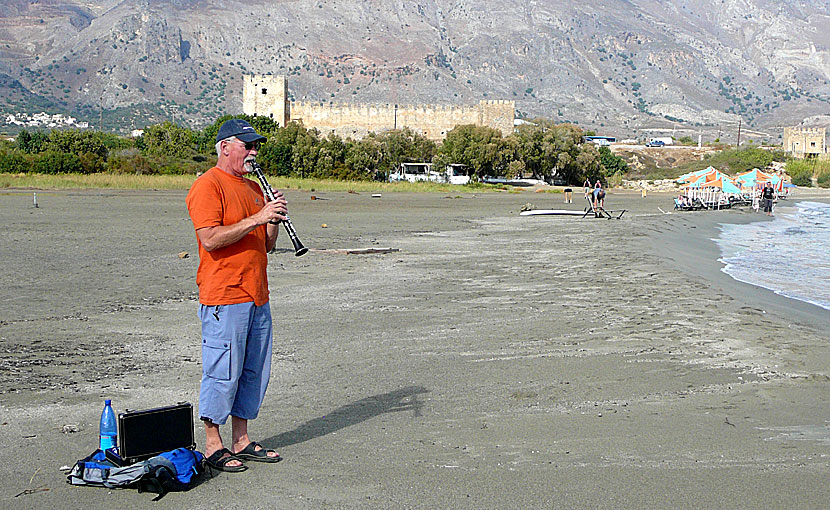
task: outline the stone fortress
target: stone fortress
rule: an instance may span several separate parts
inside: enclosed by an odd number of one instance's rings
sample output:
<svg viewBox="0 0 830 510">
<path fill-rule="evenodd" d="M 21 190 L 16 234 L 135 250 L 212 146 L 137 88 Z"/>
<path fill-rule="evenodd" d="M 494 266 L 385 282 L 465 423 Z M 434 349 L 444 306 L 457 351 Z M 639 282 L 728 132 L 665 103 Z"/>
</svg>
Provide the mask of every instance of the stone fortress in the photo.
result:
<svg viewBox="0 0 830 510">
<path fill-rule="evenodd" d="M 794 157 L 801 159 L 808 157 L 818 157 L 825 160 L 827 151 L 825 142 L 826 138 L 826 128 L 794 127 L 784 127 L 783 147 L 786 152 L 792 153 Z"/>
<path fill-rule="evenodd" d="M 292 121 L 300 122 L 307 128 L 315 128 L 324 135 L 333 133 L 343 138 L 361 139 L 371 132 L 377 133 L 406 127 L 433 140 L 443 140 L 448 132 L 458 125 L 469 124 L 491 127 L 500 130 L 505 137 L 514 131 L 515 102 L 506 100 L 483 100 L 473 106 L 439 105 L 355 104 L 330 103 L 301 101 L 295 102 L 288 99 L 287 79 L 283 76 L 263 75 L 246 75 L 244 79 L 243 98 L 243 112 L 248 115 L 269 116 L 281 127 Z"/>
</svg>

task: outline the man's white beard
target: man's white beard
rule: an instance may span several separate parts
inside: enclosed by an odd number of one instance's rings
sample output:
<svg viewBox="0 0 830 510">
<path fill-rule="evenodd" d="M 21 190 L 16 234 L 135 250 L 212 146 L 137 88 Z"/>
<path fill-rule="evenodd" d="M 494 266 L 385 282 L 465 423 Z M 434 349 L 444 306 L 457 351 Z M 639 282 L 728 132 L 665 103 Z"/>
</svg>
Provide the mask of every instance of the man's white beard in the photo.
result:
<svg viewBox="0 0 830 510">
<path fill-rule="evenodd" d="M 251 163 L 256 161 L 254 157 L 246 157 L 243 163 L 243 169 L 244 169 L 246 173 L 251 173 L 253 170 Z"/>
</svg>

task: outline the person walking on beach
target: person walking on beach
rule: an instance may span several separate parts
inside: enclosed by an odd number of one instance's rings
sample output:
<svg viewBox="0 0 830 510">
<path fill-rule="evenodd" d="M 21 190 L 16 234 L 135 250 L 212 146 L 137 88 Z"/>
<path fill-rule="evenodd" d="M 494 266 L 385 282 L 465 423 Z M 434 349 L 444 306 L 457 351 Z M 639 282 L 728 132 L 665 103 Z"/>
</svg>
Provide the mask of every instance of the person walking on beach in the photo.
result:
<svg viewBox="0 0 830 510">
<path fill-rule="evenodd" d="M 764 212 L 766 212 L 768 216 L 772 215 L 773 206 L 773 202 L 775 197 L 775 193 L 770 181 L 767 181 L 764 188 L 762 192 L 763 206 Z"/>
<path fill-rule="evenodd" d="M 266 267 L 268 252 L 274 248 L 278 234 L 278 225 L 270 222 L 286 219 L 287 203 L 281 192 L 276 192 L 275 200 L 267 203 L 259 186 L 243 176 L 252 170 L 250 165 L 265 137 L 257 133 L 251 125 L 240 119 L 231 119 L 221 125 L 216 138 L 217 164 L 194 182 L 186 198 L 187 207 L 195 229 L 200 259 L 196 280 L 199 290 L 199 315 L 202 326 L 202 374 L 198 410 L 206 433 L 205 452 L 209 466 L 219 470 L 234 472 L 247 470 L 242 461 L 277 462 L 280 458 L 276 451 L 265 448 L 248 438 L 248 421 L 257 417 L 270 377 L 272 342 L 272 325 Z M 232 424 L 232 444 L 230 450 L 224 445 L 219 429 L 229 418 Z"/>
<path fill-rule="evenodd" d="M 586 179 L 583 186 L 584 186 L 584 194 L 586 199 L 589 199 L 589 195 L 591 194 L 591 185 L 590 181 L 587 177 Z"/>
</svg>

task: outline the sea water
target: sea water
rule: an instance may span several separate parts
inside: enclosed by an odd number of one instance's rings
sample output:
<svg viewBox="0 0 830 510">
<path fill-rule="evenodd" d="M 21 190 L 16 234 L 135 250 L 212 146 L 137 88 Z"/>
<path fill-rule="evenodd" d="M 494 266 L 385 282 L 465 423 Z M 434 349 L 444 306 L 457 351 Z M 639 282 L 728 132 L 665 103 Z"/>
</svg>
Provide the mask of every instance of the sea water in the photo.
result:
<svg viewBox="0 0 830 510">
<path fill-rule="evenodd" d="M 811 202 L 800 202 L 792 205 L 779 205 L 774 209 L 774 220 L 737 225 L 723 224 L 720 236 L 716 241 L 721 249 L 724 266 L 722 270 L 736 280 L 765 288 L 784 296 L 814 304 L 830 311 L 830 204 Z"/>
</svg>

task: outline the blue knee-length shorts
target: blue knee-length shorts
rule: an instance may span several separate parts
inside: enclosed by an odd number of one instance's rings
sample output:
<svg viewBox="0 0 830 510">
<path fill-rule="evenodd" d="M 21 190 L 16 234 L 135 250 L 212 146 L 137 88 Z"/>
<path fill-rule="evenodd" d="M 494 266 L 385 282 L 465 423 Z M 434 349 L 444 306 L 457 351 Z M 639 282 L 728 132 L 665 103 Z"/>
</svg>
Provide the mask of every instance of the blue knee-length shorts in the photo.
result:
<svg viewBox="0 0 830 510">
<path fill-rule="evenodd" d="M 226 423 L 229 415 L 250 420 L 256 418 L 267 388 L 270 376 L 273 328 L 269 302 L 259 307 L 251 302 L 237 304 L 213 306 L 200 305 L 199 314 L 202 325 L 202 358 L 203 370 L 199 400 L 199 414 L 202 419 L 221 425 Z"/>
</svg>

